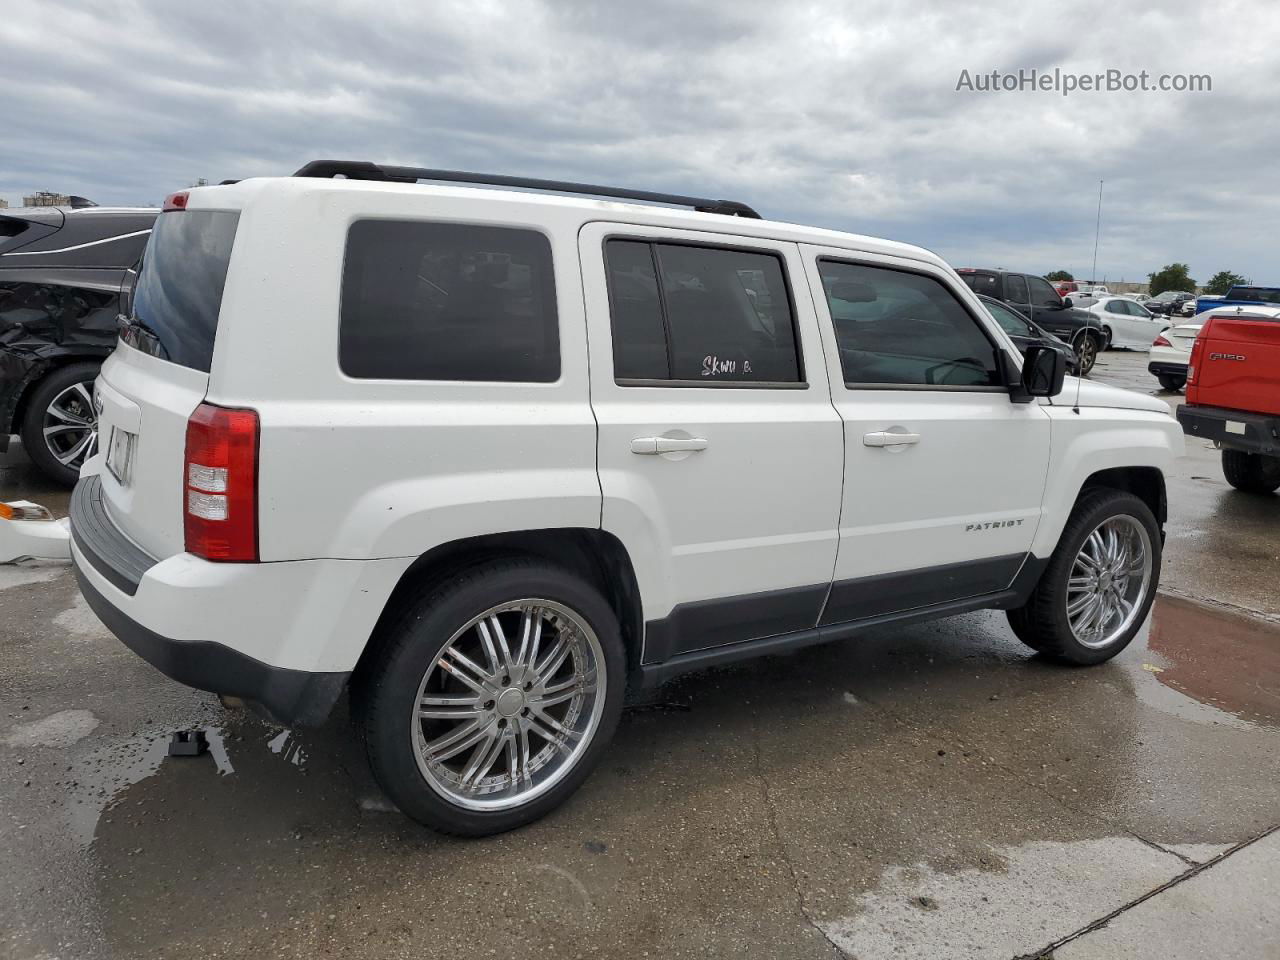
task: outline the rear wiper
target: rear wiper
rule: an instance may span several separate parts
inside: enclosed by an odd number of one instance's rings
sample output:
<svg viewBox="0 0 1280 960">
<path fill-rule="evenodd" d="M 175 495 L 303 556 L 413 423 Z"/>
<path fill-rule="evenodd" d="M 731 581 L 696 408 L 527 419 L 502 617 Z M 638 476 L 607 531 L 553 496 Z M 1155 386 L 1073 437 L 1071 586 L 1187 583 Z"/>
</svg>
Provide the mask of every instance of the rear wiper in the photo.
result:
<svg viewBox="0 0 1280 960">
<path fill-rule="evenodd" d="M 161 340 L 159 333 L 137 317 L 117 314 L 118 337 L 127 344 L 143 352 L 161 359 L 169 359 L 168 353 Z"/>
</svg>

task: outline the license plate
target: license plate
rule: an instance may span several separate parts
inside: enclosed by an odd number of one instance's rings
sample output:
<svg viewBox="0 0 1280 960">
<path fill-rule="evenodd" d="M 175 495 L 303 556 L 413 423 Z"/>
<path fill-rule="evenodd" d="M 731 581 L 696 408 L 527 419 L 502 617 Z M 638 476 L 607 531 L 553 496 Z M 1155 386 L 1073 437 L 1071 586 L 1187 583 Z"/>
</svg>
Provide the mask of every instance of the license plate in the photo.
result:
<svg viewBox="0 0 1280 960">
<path fill-rule="evenodd" d="M 1225 431 L 1229 433 L 1240 435 L 1245 435 L 1247 431 L 1245 423 L 1227 420 L 1225 423 Z"/>
<path fill-rule="evenodd" d="M 113 426 L 105 464 L 108 470 L 121 485 L 129 485 L 137 435 Z"/>
</svg>

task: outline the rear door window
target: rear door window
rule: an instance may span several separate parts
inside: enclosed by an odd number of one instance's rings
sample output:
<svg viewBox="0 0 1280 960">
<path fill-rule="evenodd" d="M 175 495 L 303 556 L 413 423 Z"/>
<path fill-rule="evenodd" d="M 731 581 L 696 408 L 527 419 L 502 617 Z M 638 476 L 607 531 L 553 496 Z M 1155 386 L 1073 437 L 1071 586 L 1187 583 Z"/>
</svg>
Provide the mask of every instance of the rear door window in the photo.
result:
<svg viewBox="0 0 1280 960">
<path fill-rule="evenodd" d="M 1010 274 L 1005 277 L 1007 300 L 1012 303 L 1023 304 L 1029 304 L 1030 302 L 1026 281 L 1021 275 Z"/>
<path fill-rule="evenodd" d="M 662 381 L 710 386 L 745 382 L 783 384 L 803 381 L 789 292 L 780 256 L 771 252 L 678 243 L 652 243 L 636 240 L 609 240 L 606 245 L 616 381 Z"/>
<path fill-rule="evenodd" d="M 207 373 L 210 367 L 226 276 L 239 218 L 236 212 L 191 210 L 161 214 L 156 220 L 130 300 L 131 310 L 130 322 L 122 328 L 120 336 L 125 343 L 158 358 Z"/>
<path fill-rule="evenodd" d="M 1002 292 L 1000 288 L 999 277 L 993 273 L 978 271 L 964 271 L 959 274 L 962 280 L 976 293 L 998 299 L 1002 299 Z"/>
<path fill-rule="evenodd" d="M 339 356 L 342 372 L 353 378 L 454 381 L 551 382 L 560 378 L 558 324 L 551 247 L 546 236 L 534 230 L 467 224 L 368 219 L 355 222 L 349 229 L 342 284 Z"/>
</svg>

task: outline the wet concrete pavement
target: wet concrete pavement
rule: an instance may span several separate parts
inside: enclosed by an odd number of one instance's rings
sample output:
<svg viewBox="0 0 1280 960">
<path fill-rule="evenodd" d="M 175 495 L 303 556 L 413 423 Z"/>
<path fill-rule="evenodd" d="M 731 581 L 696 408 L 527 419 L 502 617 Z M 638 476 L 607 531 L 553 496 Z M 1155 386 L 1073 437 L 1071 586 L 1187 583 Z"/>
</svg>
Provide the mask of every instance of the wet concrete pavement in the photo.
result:
<svg viewBox="0 0 1280 960">
<path fill-rule="evenodd" d="M 320 731 L 284 732 L 170 682 L 122 647 L 93 619 L 63 565 L 0 570 L 0 863 L 0 958 L 233 957 L 1025 957 L 1059 946 L 1058 956 L 1200 956 L 1196 943 L 1212 942 L 1220 956 L 1279 957 L 1275 912 L 1259 914 L 1257 889 L 1274 889 L 1280 802 L 1280 626 L 1255 614 L 1280 615 L 1273 587 L 1280 569 L 1280 496 L 1241 504 L 1209 451 L 1192 450 L 1171 481 L 1166 583 L 1177 595 L 1163 595 L 1139 638 L 1113 662 L 1088 670 L 1061 669 L 1028 654 L 994 612 L 874 632 L 855 640 L 684 678 L 648 707 L 629 709 L 605 763 L 568 805 L 533 827 L 485 841 L 451 841 L 416 826 L 391 809 L 371 782 L 341 711 Z M 165 757 L 169 732 L 201 726 L 214 749 L 195 760 Z M 1135 355 L 1107 354 L 1099 379 L 1137 379 Z M 1207 918 L 1179 938 L 1154 938 L 1169 913 Z M 0 497 L 13 496 L 13 475 L 0 471 Z"/>
</svg>

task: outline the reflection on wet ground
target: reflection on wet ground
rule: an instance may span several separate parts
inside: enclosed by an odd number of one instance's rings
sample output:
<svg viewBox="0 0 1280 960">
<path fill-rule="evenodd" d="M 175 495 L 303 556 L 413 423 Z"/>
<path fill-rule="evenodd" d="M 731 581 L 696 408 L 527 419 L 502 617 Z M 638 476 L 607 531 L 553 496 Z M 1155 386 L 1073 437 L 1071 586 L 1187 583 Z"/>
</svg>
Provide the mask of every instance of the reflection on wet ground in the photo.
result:
<svg viewBox="0 0 1280 960">
<path fill-rule="evenodd" d="M 1030 952 L 1189 869 L 1193 862 L 1276 822 L 1280 808 L 1272 692 L 1280 679 L 1280 632 L 1185 602 L 1161 598 L 1151 631 L 1112 664 L 1089 670 L 1064 669 L 1027 655 L 993 612 L 868 635 L 864 638 L 686 678 L 663 693 L 682 710 L 630 710 L 603 765 L 569 806 L 525 831 L 480 841 L 455 841 L 421 829 L 394 811 L 373 785 L 342 710 L 320 731 L 285 731 L 199 701 L 210 752 L 192 759 L 165 755 L 172 724 L 91 744 L 60 777 L 69 832 L 84 846 L 97 935 L 78 956 L 272 955 L 311 956 L 340 944 L 348 956 L 417 956 L 428 943 L 442 955 L 573 955 L 830 956 L 833 943 L 857 956 L 979 956 Z"/>
<path fill-rule="evenodd" d="M 1274 727 L 1280 724 L 1280 654 L 1276 629 L 1258 621 L 1175 598 L 1162 598 L 1154 609 L 1149 640 L 1149 650 L 1165 659 L 1166 665 L 1155 674 L 1160 682 L 1202 703 L 1215 707 L 1250 723 L 1259 723 Z"/>
</svg>

